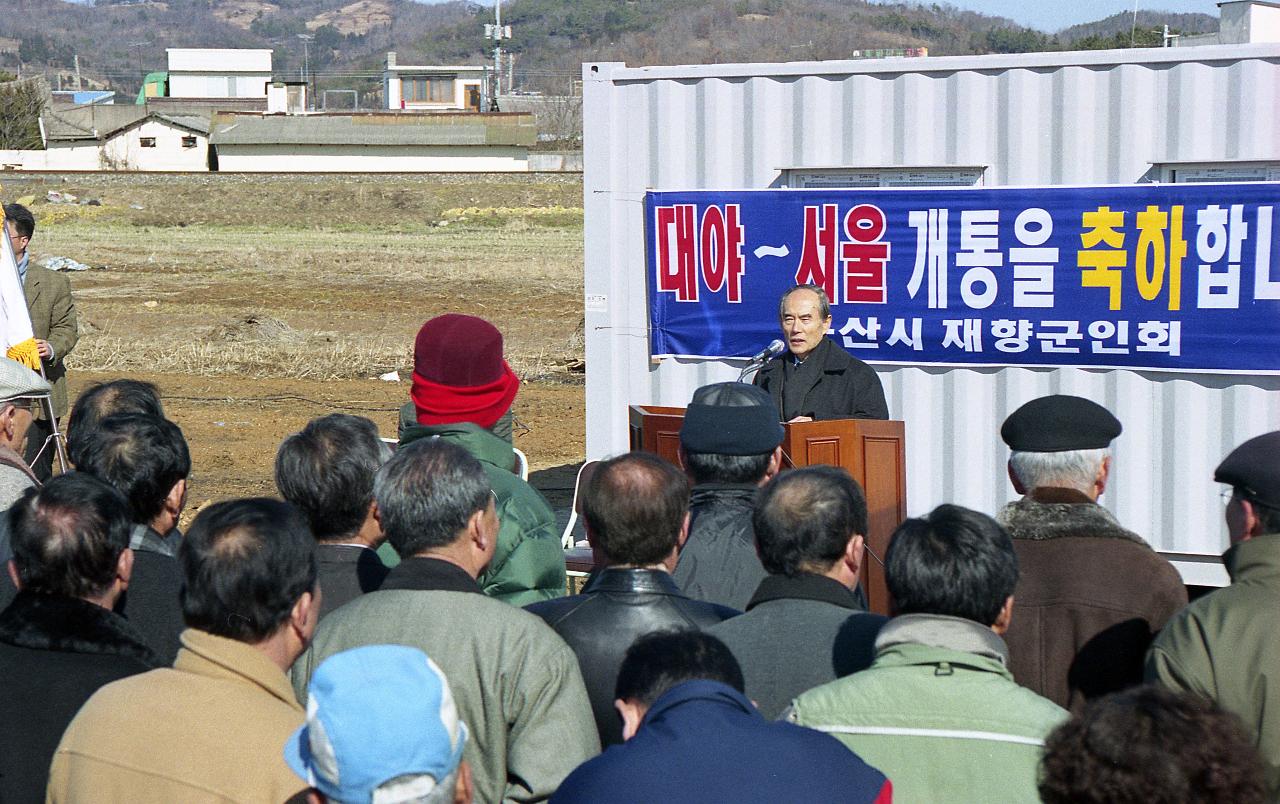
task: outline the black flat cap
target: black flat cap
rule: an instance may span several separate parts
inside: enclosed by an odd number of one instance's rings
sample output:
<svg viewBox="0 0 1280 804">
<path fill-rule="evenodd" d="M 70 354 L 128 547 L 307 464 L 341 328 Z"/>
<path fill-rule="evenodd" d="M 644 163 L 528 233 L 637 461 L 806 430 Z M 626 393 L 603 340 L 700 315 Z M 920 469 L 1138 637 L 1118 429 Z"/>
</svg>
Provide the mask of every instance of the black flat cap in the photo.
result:
<svg viewBox="0 0 1280 804">
<path fill-rule="evenodd" d="M 1248 440 L 1231 452 L 1216 469 L 1214 475 L 1215 481 L 1243 489 L 1245 497 L 1271 508 L 1280 508 L 1280 432 L 1272 432 Z"/>
<path fill-rule="evenodd" d="M 1052 395 L 1033 400 L 1021 406 L 1006 419 L 1001 429 L 1001 437 L 1012 450 L 1032 452 L 1056 452 L 1106 448 L 1122 431 L 1121 424 L 1112 413 L 1096 403 L 1084 398 L 1067 395 Z"/>
<path fill-rule="evenodd" d="M 783 440 L 784 432 L 777 410 L 768 392 L 750 384 L 735 382 L 724 382 L 701 387 L 696 390 L 685 414 L 680 434 L 682 447 L 688 452 L 730 455 L 757 455 L 773 451 Z"/>
</svg>

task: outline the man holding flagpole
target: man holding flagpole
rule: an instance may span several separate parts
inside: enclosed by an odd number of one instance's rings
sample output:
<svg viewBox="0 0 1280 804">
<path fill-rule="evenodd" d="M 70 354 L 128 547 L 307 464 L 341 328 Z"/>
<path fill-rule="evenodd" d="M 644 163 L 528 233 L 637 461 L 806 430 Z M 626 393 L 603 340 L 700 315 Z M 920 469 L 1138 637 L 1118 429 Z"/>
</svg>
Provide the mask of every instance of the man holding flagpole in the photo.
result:
<svg viewBox="0 0 1280 804">
<path fill-rule="evenodd" d="M 6 204 L 4 210 L 7 246 L 0 269 L 0 303 L 6 316 L 4 345 L 9 357 L 25 363 L 45 376 L 52 387 L 49 409 L 41 409 L 29 429 L 25 457 L 38 478 L 47 479 L 51 474 L 56 444 L 45 445 L 51 434 L 57 431 L 57 421 L 67 414 L 68 396 L 64 360 L 77 343 L 78 325 L 69 279 L 44 267 L 30 264 L 28 246 L 35 230 L 34 215 L 20 204 Z M 26 328 L 15 327 L 16 304 L 11 311 L 10 292 L 18 290 L 24 300 Z M 35 365 L 31 365 L 30 346 L 19 334 L 33 340 L 36 354 Z M 10 278 L 15 269 L 19 287 L 13 287 Z"/>
</svg>

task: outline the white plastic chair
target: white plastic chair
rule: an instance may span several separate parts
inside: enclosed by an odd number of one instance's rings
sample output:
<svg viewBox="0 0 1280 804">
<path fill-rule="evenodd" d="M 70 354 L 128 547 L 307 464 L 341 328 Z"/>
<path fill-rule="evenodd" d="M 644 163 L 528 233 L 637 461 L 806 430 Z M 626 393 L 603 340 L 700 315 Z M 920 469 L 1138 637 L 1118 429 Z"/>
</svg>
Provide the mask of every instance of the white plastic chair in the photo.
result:
<svg viewBox="0 0 1280 804">
<path fill-rule="evenodd" d="M 578 503 L 583 474 L 589 466 L 593 465 L 596 461 L 586 461 L 579 469 L 575 479 L 574 491 L 570 511 L 570 515 L 566 526 L 562 534 L 562 548 L 567 550 L 576 547 L 573 537 L 574 529 L 578 519 Z"/>
<path fill-rule="evenodd" d="M 513 447 L 513 451 L 516 458 L 516 463 L 518 471 L 516 472 L 521 479 L 527 481 L 529 472 L 529 466 L 527 457 L 523 451 L 517 448 Z"/>
</svg>

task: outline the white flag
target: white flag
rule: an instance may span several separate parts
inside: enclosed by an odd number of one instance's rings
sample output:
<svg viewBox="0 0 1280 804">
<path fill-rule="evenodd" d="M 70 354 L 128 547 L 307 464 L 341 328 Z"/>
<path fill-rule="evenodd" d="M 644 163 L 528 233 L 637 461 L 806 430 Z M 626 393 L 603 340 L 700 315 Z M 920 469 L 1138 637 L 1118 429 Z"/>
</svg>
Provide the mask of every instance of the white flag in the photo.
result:
<svg viewBox="0 0 1280 804">
<path fill-rule="evenodd" d="M 8 357 L 36 371 L 40 371 L 41 364 L 23 288 L 18 272 L 16 259 L 8 234 L 8 222 L 7 217 L 4 221 L 4 232 L 0 236 L 0 346 Z"/>
</svg>

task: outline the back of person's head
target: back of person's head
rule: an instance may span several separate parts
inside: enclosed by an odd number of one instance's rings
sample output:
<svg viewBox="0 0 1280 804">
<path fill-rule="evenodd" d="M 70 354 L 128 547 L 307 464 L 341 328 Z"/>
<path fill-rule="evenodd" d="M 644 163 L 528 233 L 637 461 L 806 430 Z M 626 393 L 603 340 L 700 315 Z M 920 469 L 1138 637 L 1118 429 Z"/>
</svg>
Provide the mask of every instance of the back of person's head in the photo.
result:
<svg viewBox="0 0 1280 804">
<path fill-rule="evenodd" d="M 338 539 L 357 533 L 366 520 L 373 497 L 374 479 L 382 462 L 382 446 L 375 423 L 366 418 L 345 414 L 332 414 L 310 421 L 302 430 L 287 437 L 281 445 L 276 458 L 274 475 L 276 484 L 283 498 L 299 507 L 307 516 L 316 539 L 322 541 Z"/>
<path fill-rule="evenodd" d="M 660 563 L 676 549 L 689 502 L 689 486 L 685 475 L 670 463 L 650 453 L 630 452 L 602 462 L 596 470 L 585 490 L 583 511 L 592 545 L 603 553 L 610 565 L 648 566 Z"/>
<path fill-rule="evenodd" d="M 329 801 L 383 804 L 447 804 L 470 799 L 470 772 L 462 756 L 469 732 L 460 719 L 449 684 L 440 668 L 419 649 L 398 645 L 368 645 L 333 654 L 321 663 L 309 681 L 307 721 L 284 746 L 284 758 L 293 770 Z"/>
<path fill-rule="evenodd" d="M 896 614 L 930 614 L 965 618 L 986 626 L 995 625 L 1008 598 L 1013 594 L 1018 578 L 1018 562 L 1011 539 L 1005 530 L 990 516 L 955 505 L 946 504 L 938 507 L 925 517 L 905 520 L 892 535 L 885 559 L 886 580 Z"/>
<path fill-rule="evenodd" d="M 745 690 L 743 674 L 737 661 L 727 646 L 718 638 L 696 630 L 656 631 L 637 638 L 627 650 L 615 683 L 615 699 L 637 703 L 646 709 L 665 693 L 680 684 L 696 680 L 707 680 L 723 683 L 740 692 Z"/>
<path fill-rule="evenodd" d="M 67 426 L 66 441 L 67 455 L 77 467 L 81 462 L 80 454 L 87 436 L 97 429 L 101 421 L 110 416 L 130 413 L 164 417 L 164 412 L 157 387 L 149 382 L 130 379 L 121 379 L 92 385 L 81 392 L 71 410 Z"/>
<path fill-rule="evenodd" d="M 192 628 L 252 645 L 271 637 L 290 617 L 294 606 L 304 593 L 315 591 L 318 574 L 315 543 L 302 513 L 294 505 L 269 498 L 250 498 L 217 503 L 199 512 L 178 551 L 183 577 L 180 598 L 185 623 Z"/>
<path fill-rule="evenodd" d="M 1252 740 L 1239 719 L 1198 694 L 1173 692 L 1156 686 L 1141 686 L 1092 701 L 1047 738 L 1040 772 L 1039 793 L 1045 804 L 1214 804 L 1218 802 L 1253 804 L 1267 800 L 1262 761 Z"/>
<path fill-rule="evenodd" d="M 83 441 L 77 468 L 107 482 L 119 490 L 128 499 L 134 522 L 147 524 L 163 511 L 166 499 L 177 482 L 186 479 L 190 472 L 191 462 L 186 440 L 177 425 L 161 417 L 139 414 L 124 414 L 107 417 Z"/>
<path fill-rule="evenodd" d="M 7 512 L 13 558 L 22 589 L 33 592 L 79 598 L 97 598 L 107 591 L 116 577 L 120 556 L 129 545 L 131 525 L 127 503 L 118 491 L 99 480 L 80 472 L 72 472 L 51 479 L 39 489 L 29 489 Z"/>
<path fill-rule="evenodd" d="M 460 538 L 471 517 L 488 506 L 491 496 L 491 487 L 482 465 L 463 448 L 436 438 L 427 438 L 414 441 L 397 449 L 395 454 L 378 472 L 374 487 L 384 533 L 399 555 L 405 557 L 450 545 Z"/>
<path fill-rule="evenodd" d="M 753 525 L 759 557 L 766 571 L 772 574 L 793 576 L 803 572 L 823 573 L 844 555 L 852 535 L 866 535 L 868 517 L 865 497 L 859 485 L 844 469 L 827 466 L 812 466 L 783 473 L 762 489 L 757 498 L 753 515 Z"/>
<path fill-rule="evenodd" d="M 695 391 L 683 418 L 680 435 L 684 465 L 696 483 L 722 483 L 753 484 L 762 481 L 768 472 L 774 451 L 782 442 L 785 432 L 778 419 L 777 409 L 767 391 L 745 383 L 723 382 L 701 387 Z"/>
<path fill-rule="evenodd" d="M 1077 396 L 1054 394 L 1029 401 L 1010 414 L 1002 424 L 1001 437 L 1012 450 L 1009 464 L 1012 475 L 1027 494 L 1041 487 L 1067 488 L 1093 496 L 1105 461 L 1109 457 L 1111 442 L 1122 433 L 1122 425 L 1110 411 L 1093 401 Z"/>
<path fill-rule="evenodd" d="M 1093 488 L 1103 463 L 1111 454 L 1108 448 L 1049 452 L 1015 451 L 1010 454 L 1010 470 L 1027 493 L 1039 488 L 1063 488 L 1088 493 Z"/>
<path fill-rule="evenodd" d="M 29 238 L 33 236 L 36 224 L 34 216 L 28 208 L 20 204 L 12 203 L 3 205 L 5 219 L 12 222 L 18 235 Z"/>
<path fill-rule="evenodd" d="M 415 339 L 411 394 L 419 424 L 430 425 L 469 422 L 486 429 L 492 428 L 509 411 L 519 388 L 519 380 L 503 356 L 503 338 L 500 331 L 489 322 L 474 316 L 451 313 L 432 318 L 423 324 Z"/>
</svg>

